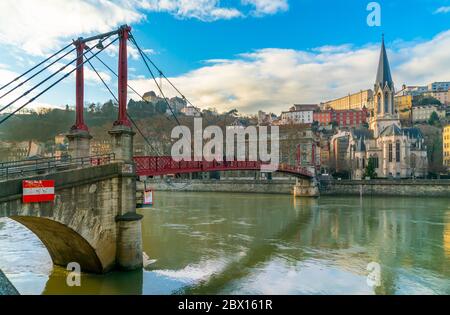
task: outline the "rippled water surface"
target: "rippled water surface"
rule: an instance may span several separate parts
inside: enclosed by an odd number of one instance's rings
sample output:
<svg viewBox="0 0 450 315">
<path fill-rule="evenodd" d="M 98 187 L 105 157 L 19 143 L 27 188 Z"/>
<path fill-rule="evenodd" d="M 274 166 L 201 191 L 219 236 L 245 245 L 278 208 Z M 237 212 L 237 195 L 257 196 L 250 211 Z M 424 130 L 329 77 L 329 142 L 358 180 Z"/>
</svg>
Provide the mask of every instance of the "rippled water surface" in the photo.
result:
<svg viewBox="0 0 450 315">
<path fill-rule="evenodd" d="M 144 271 L 125 273 L 116 272 L 105 275 L 83 275 L 81 288 L 69 288 L 66 284 L 66 270 L 51 265 L 51 260 L 44 246 L 33 234 L 18 224 L 7 219 L 0 219 L 0 268 L 22 294 L 221 294 L 450 294 L 450 199 L 373 198 L 323 197 L 317 200 L 295 199 L 290 196 L 212 193 L 159 193 L 155 195 L 156 207 L 139 211 L 144 215 L 143 232 L 144 251 L 148 257 Z M 381 265 L 381 285 L 373 288 L 367 284 L 367 264 L 375 262 Z"/>
</svg>

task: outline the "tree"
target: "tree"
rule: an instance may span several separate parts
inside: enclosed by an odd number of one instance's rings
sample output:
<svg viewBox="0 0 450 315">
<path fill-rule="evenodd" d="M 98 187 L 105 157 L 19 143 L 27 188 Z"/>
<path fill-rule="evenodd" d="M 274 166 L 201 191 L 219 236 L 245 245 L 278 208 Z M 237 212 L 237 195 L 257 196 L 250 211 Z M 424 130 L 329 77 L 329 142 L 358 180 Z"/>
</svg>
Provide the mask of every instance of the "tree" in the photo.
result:
<svg viewBox="0 0 450 315">
<path fill-rule="evenodd" d="M 414 98 L 414 105 L 420 106 L 425 105 L 442 105 L 442 103 L 437 99 L 433 97 L 423 96 L 418 96 Z"/>
<path fill-rule="evenodd" d="M 330 124 L 334 129 L 338 127 L 339 127 L 339 125 L 337 121 L 332 121 Z"/>
<path fill-rule="evenodd" d="M 438 115 L 434 110 L 433 113 L 432 113 L 428 122 L 431 125 L 435 125 L 440 120 Z"/>
<path fill-rule="evenodd" d="M 364 178 L 368 178 L 373 179 L 377 177 L 377 175 L 375 171 L 375 164 L 373 158 L 370 158 L 367 165 L 366 170 L 365 168 Z"/>
</svg>

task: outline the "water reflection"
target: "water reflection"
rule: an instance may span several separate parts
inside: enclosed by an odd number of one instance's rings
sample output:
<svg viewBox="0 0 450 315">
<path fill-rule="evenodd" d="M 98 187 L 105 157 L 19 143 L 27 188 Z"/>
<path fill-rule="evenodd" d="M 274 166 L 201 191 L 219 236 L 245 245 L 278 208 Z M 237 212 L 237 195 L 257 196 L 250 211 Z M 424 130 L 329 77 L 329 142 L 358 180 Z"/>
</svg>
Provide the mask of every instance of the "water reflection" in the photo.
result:
<svg viewBox="0 0 450 315">
<path fill-rule="evenodd" d="M 143 210 L 143 246 L 150 263 L 144 271 L 129 273 L 116 272 L 101 276 L 83 275 L 81 288 L 69 288 L 65 285 L 66 271 L 60 268 L 42 267 L 39 257 L 46 255 L 45 250 L 33 240 L 30 244 L 31 235 L 9 222 L 0 221 L 5 226 L 0 226 L 0 267 L 11 279 L 14 284 L 21 283 L 19 290 L 26 293 L 65 294 L 281 294 L 450 294 L 450 270 L 450 212 L 448 199 L 358 198 L 344 198 L 296 199 L 288 196 L 197 193 L 160 193 L 155 194 L 156 204 L 154 208 Z M 373 261 L 381 265 L 381 286 L 375 289 L 366 285 L 367 264 Z M 18 261 L 31 256 L 34 267 L 17 267 Z M 7 238 L 17 246 L 4 247 Z M 42 280 L 23 281 L 31 275 Z M 7 252 L 16 248 L 13 254 Z"/>
</svg>

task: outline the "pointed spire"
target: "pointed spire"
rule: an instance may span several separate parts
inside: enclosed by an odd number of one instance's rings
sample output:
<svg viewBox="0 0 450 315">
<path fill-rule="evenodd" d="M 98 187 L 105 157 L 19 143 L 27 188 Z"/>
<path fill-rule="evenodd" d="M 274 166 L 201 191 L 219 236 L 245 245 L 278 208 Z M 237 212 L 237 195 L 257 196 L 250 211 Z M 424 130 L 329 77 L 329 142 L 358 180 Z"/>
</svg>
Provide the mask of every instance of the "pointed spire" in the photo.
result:
<svg viewBox="0 0 450 315">
<path fill-rule="evenodd" d="M 389 62 L 386 51 L 384 37 L 384 33 L 382 36 L 382 44 L 380 56 L 376 81 L 375 85 L 380 84 L 383 88 L 387 83 L 389 87 L 393 87 L 393 82 L 390 69 Z"/>
</svg>

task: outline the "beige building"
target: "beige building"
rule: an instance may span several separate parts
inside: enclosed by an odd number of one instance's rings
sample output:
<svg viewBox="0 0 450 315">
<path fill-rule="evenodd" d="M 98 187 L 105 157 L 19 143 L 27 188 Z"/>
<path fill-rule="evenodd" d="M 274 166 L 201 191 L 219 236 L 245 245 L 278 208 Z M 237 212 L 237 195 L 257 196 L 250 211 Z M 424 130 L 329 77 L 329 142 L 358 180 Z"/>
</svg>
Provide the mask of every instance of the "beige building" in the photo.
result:
<svg viewBox="0 0 450 315">
<path fill-rule="evenodd" d="M 56 134 L 54 141 L 55 141 L 54 156 L 54 157 L 59 158 L 60 158 L 68 154 L 68 139 L 66 135 L 64 134 L 58 134 L 57 136 Z"/>
<path fill-rule="evenodd" d="M 445 167 L 450 170 L 450 125 L 448 125 L 444 127 L 443 132 L 443 163 Z"/>
<path fill-rule="evenodd" d="M 201 110 L 198 108 L 191 106 L 189 106 L 182 109 L 181 112 L 182 113 L 187 116 L 190 117 L 201 117 Z"/>
<path fill-rule="evenodd" d="M 403 85 L 401 90 L 397 92 L 396 91 L 396 96 L 417 96 L 423 94 L 423 93 L 428 91 L 428 87 L 426 86 L 411 86 Z"/>
<path fill-rule="evenodd" d="M 149 91 L 151 92 L 147 92 L 143 95 L 143 99 L 147 102 L 153 103 L 163 99 L 159 98 L 154 91 Z"/>
<path fill-rule="evenodd" d="M 446 117 L 446 110 L 437 105 L 425 105 L 421 106 L 413 106 L 412 109 L 412 120 L 414 123 L 417 122 L 425 122 L 429 120 L 433 112 L 437 112 L 436 113 L 440 119 L 442 119 Z"/>
<path fill-rule="evenodd" d="M 340 110 L 354 110 L 352 109 L 360 110 L 364 108 L 369 109 L 369 110 L 373 108 L 373 91 L 369 89 L 370 90 L 359 91 L 361 92 L 356 93 L 337 99 L 326 102 L 321 104 L 321 108 L 325 110 L 329 109 Z"/>
<path fill-rule="evenodd" d="M 450 90 L 446 90 L 448 91 L 431 91 L 423 93 L 424 96 L 432 97 L 437 99 L 438 100 L 444 105 L 450 105 Z"/>
<path fill-rule="evenodd" d="M 313 117 L 314 112 L 311 110 L 303 110 L 299 111 L 295 111 L 283 112 L 281 115 L 281 121 L 283 125 L 296 124 L 312 124 L 314 115 Z"/>
<path fill-rule="evenodd" d="M 412 120 L 413 95 L 399 95 L 394 97 L 394 100 L 395 108 L 398 112 L 399 116 L 401 122 L 411 122 Z"/>
</svg>

